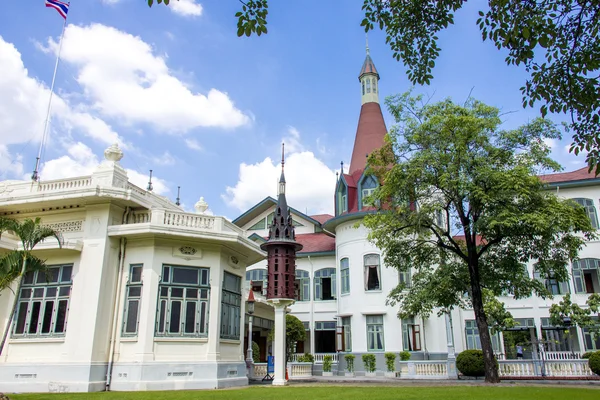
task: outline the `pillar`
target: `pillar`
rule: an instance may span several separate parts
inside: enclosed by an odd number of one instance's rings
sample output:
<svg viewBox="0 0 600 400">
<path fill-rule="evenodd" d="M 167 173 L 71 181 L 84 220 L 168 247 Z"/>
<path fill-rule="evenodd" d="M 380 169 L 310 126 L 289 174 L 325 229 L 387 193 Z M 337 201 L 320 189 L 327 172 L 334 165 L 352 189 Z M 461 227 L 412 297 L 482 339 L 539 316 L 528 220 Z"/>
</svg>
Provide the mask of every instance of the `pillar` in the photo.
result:
<svg viewBox="0 0 600 400">
<path fill-rule="evenodd" d="M 447 359 L 447 373 L 449 379 L 458 379 L 456 367 L 456 358 L 454 344 L 453 334 L 452 317 L 450 311 L 445 314 L 447 345 L 448 354 Z"/>
<path fill-rule="evenodd" d="M 287 385 L 286 374 L 285 376 L 286 364 L 286 306 L 294 301 L 279 301 L 276 299 L 272 302 L 275 309 L 274 323 L 275 327 L 275 331 L 273 344 L 274 358 L 274 377 L 272 384 L 276 386 L 282 386 Z"/>
</svg>

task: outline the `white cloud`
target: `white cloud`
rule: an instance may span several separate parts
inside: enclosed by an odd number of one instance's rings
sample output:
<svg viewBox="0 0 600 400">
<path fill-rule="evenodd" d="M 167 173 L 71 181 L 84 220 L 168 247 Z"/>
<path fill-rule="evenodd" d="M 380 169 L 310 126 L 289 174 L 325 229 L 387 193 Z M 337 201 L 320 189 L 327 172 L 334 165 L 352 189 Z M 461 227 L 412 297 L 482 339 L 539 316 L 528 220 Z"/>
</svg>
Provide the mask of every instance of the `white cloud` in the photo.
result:
<svg viewBox="0 0 600 400">
<path fill-rule="evenodd" d="M 105 4 L 112 5 L 119 3 L 122 0 L 101 0 L 101 2 Z"/>
<path fill-rule="evenodd" d="M 164 166 L 174 165 L 176 161 L 176 159 L 167 151 L 165 151 L 162 155 L 158 156 L 152 157 L 152 160 L 153 164 Z"/>
<path fill-rule="evenodd" d="M 192 150 L 201 151 L 203 150 L 203 147 L 194 139 L 186 139 L 185 142 L 186 146 Z"/>
<path fill-rule="evenodd" d="M 115 118 L 126 124 L 148 123 L 165 132 L 183 132 L 196 127 L 210 127 L 233 128 L 248 124 L 252 120 L 236 107 L 226 93 L 213 88 L 206 93 L 195 93 L 183 82 L 172 75 L 165 58 L 155 54 L 151 46 L 140 38 L 114 28 L 98 24 L 94 24 L 87 26 L 69 25 L 66 30 L 61 57 L 62 61 L 76 68 L 75 76 L 92 108 L 104 116 Z M 53 39 L 49 39 L 47 49 L 54 49 L 57 45 Z"/>
<path fill-rule="evenodd" d="M 335 171 L 330 169 L 311 152 L 305 151 L 287 156 L 285 165 L 286 193 L 289 205 L 302 211 L 308 209 L 309 213 L 333 213 L 333 197 L 335 185 Z M 254 164 L 247 164 L 243 163 L 240 165 L 238 181 L 235 186 L 226 188 L 226 193 L 221 196 L 225 202 L 241 211 L 245 211 L 263 199 L 268 196 L 276 197 L 278 180 L 281 173 L 281 164 L 273 162 L 271 158 L 267 157 L 261 162 Z"/>
<path fill-rule="evenodd" d="M 75 177 L 80 176 L 91 175 L 100 163 L 99 159 L 88 146 L 80 142 L 65 144 L 67 154 L 55 159 L 50 160 L 42 164 L 40 176 L 43 181 Z M 149 176 L 131 169 L 126 169 L 129 181 L 135 185 L 145 189 L 149 180 Z M 154 193 L 159 194 L 164 194 L 170 192 L 166 181 L 160 178 L 153 176 L 152 180 Z"/>
<path fill-rule="evenodd" d="M 292 126 L 288 126 L 287 133 L 283 139 L 283 143 L 285 143 L 285 148 L 286 152 L 292 153 L 304 151 L 304 147 L 300 141 L 300 133 L 296 128 Z"/>
<path fill-rule="evenodd" d="M 189 17 L 196 17 L 201 15 L 203 10 L 203 6 L 195 1 L 197 0 L 171 0 L 169 4 L 170 9 L 175 13 L 182 16 Z"/>
<path fill-rule="evenodd" d="M 13 44 L 7 42 L 0 36 L 0 93 L 0 144 L 7 145 L 31 142 L 35 143 L 40 141 L 42 136 L 50 92 L 48 88 L 42 83 L 30 76 L 22 61 L 20 53 Z M 51 134 L 52 130 L 60 129 L 69 132 L 75 130 L 104 143 L 123 142 L 108 124 L 87 112 L 84 106 L 79 105 L 75 108 L 59 95 L 55 93 L 52 104 Z"/>
<path fill-rule="evenodd" d="M 8 177 L 22 177 L 24 169 L 21 155 L 11 155 L 7 147 L 0 144 L 0 181 Z"/>
</svg>

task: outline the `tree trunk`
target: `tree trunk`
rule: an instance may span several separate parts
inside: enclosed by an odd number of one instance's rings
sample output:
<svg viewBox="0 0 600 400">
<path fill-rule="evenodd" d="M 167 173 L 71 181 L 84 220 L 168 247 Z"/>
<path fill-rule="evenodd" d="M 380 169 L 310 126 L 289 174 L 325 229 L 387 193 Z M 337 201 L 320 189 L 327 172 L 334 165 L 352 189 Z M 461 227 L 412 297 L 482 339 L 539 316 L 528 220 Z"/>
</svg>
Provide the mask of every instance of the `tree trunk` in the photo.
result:
<svg viewBox="0 0 600 400">
<path fill-rule="evenodd" d="M 477 261 L 473 265 L 469 265 L 472 294 L 472 302 L 480 338 L 484 361 L 485 381 L 489 383 L 499 383 L 500 381 L 498 367 L 493 351 L 490 333 L 483 305 L 482 293 L 479 278 Z"/>
<path fill-rule="evenodd" d="M 0 355 L 1 355 L 11 328 L 14 315 L 16 311 L 19 296 L 22 285 L 23 279 L 27 266 L 27 257 L 25 254 L 23 261 L 23 266 L 20 274 L 18 278 L 18 282 L 16 291 L 8 321 L 4 330 L 2 340 L 0 344 Z"/>
</svg>

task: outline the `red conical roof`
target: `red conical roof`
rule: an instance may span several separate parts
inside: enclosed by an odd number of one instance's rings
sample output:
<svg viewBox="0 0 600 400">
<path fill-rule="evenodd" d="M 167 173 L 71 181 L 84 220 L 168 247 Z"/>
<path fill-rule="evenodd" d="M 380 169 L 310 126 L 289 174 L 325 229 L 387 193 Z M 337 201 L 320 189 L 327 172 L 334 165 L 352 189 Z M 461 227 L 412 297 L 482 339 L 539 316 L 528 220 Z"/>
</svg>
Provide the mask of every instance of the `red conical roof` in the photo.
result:
<svg viewBox="0 0 600 400">
<path fill-rule="evenodd" d="M 367 54 L 359 75 L 359 80 L 363 75 L 368 73 L 375 74 L 376 74 L 378 79 L 379 79 L 379 75 L 373 61 L 370 56 L 368 52 Z"/>
<path fill-rule="evenodd" d="M 366 157 L 372 152 L 380 148 L 384 145 L 384 140 L 387 130 L 383 117 L 380 104 L 375 102 L 369 102 L 362 105 L 357 129 L 355 138 L 353 151 L 350 165 L 349 174 L 354 175 L 354 172 L 364 170 L 366 165 Z"/>
</svg>

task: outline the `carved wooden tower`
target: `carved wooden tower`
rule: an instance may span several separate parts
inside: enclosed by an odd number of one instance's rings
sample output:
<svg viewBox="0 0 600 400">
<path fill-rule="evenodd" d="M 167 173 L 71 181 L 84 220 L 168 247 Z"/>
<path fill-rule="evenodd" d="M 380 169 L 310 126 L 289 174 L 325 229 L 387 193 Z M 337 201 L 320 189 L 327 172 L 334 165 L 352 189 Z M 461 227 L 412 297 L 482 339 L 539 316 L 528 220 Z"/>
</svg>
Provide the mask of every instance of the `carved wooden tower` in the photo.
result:
<svg viewBox="0 0 600 400">
<path fill-rule="evenodd" d="M 260 247 L 267 252 L 268 268 L 267 300 L 272 304 L 275 310 L 274 324 L 275 328 L 273 348 L 274 348 L 274 374 L 273 385 L 287 385 L 285 370 L 286 366 L 286 308 L 295 302 L 295 272 L 296 252 L 302 249 L 302 245 L 295 240 L 295 231 L 292 217 L 288 208 L 285 194 L 284 157 L 284 148 L 282 144 L 282 171 L 278 191 L 278 202 L 273 221 L 269 229 L 269 239 Z"/>
</svg>

